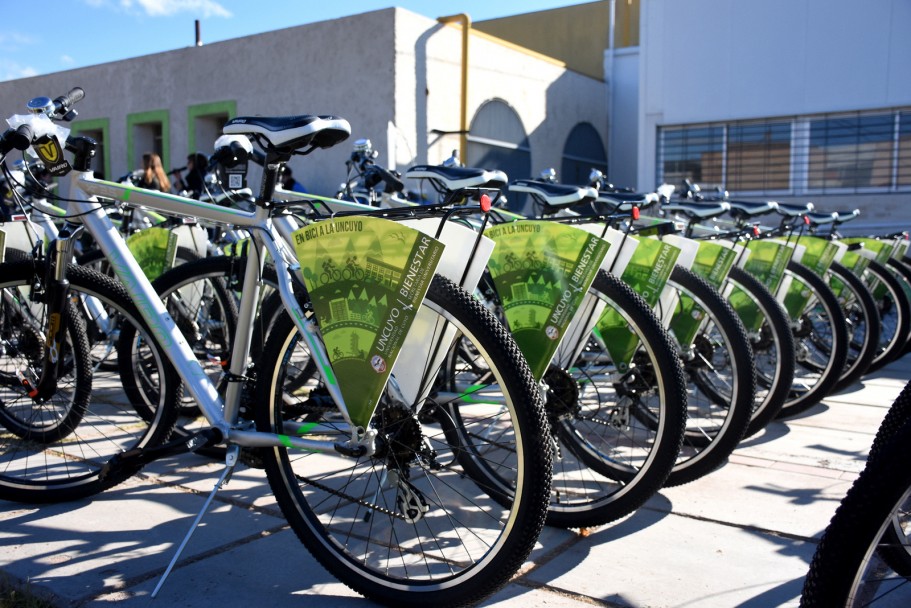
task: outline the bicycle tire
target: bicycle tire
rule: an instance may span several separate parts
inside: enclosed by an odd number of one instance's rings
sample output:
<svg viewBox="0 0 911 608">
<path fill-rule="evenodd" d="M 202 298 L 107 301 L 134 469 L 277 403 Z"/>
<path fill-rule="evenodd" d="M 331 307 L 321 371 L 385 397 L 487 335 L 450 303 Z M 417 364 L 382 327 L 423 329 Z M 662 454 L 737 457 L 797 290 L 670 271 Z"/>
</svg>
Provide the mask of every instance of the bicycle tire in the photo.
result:
<svg viewBox="0 0 911 608">
<path fill-rule="evenodd" d="M 769 290 L 755 277 L 738 267 L 733 267 L 729 274 L 728 281 L 749 296 L 762 320 L 762 324 L 755 335 L 750 334 L 750 341 L 756 363 L 757 377 L 757 389 L 755 403 L 749 424 L 745 433 L 744 438 L 755 435 L 775 419 L 784 404 L 794 378 L 794 368 L 796 364 L 796 356 L 793 337 L 787 313 Z"/>
<path fill-rule="evenodd" d="M 462 447 L 448 444 L 434 418 L 442 415 L 431 399 L 418 419 L 410 408 L 401 411 L 383 399 L 373 422 L 381 437 L 386 437 L 395 419 L 410 430 L 396 445 L 377 440 L 380 448 L 374 456 L 357 459 L 328 454 L 302 453 L 299 458 L 283 447 L 263 449 L 262 453 L 269 482 L 286 519 L 313 556 L 343 583 L 371 599 L 400 606 L 458 606 L 478 602 L 505 584 L 527 558 L 543 526 L 548 502 L 552 452 L 547 440 L 547 421 L 539 391 L 514 341 L 479 302 L 448 280 L 436 276 L 423 306 L 442 322 L 454 324 L 494 364 L 490 367 L 503 394 L 508 416 L 498 409 L 494 419 L 480 413 L 491 407 L 480 403 L 476 423 L 495 435 L 499 453 L 507 441 L 515 445 L 510 463 L 488 462 L 491 467 L 509 466 L 514 474 L 513 492 L 519 494 L 505 507 L 460 466 L 455 455 Z M 294 380 L 296 362 L 308 363 L 310 357 L 286 313 L 274 325 L 257 369 L 257 429 L 274 433 L 286 416 L 297 414 L 306 419 L 336 420 L 330 408 L 309 407 L 284 390 L 285 380 Z M 387 474 L 399 480 L 388 490 L 377 485 Z M 416 536 L 426 528 L 438 535 L 422 544 Z M 434 450 L 418 458 L 416 452 L 426 439 Z M 437 463 L 422 470 L 417 464 L 422 458 Z M 383 534 L 382 547 L 373 543 L 372 533 Z M 445 500 L 429 487 L 431 475 L 436 490 L 447 494 Z M 405 457 L 416 458 L 408 468 L 400 464 Z M 397 465 L 399 470 L 383 465 L 381 458 Z M 415 503 L 424 503 L 422 508 L 409 510 Z M 407 480 L 404 498 L 401 479 Z M 478 552 L 466 552 L 466 543 Z M 396 454 L 382 447 L 395 446 Z M 419 518 L 412 524 L 405 520 L 410 517 Z M 456 531 L 454 525 L 468 526 Z"/>
<path fill-rule="evenodd" d="M 36 401 L 25 394 L 20 374 L 42 369 L 47 353 L 43 319 L 35 318 L 33 308 L 24 297 L 20 298 L 8 288 L 3 291 L 0 303 L 0 337 L 4 351 L 0 359 L 0 426 L 25 443 L 49 444 L 63 440 L 72 433 L 84 417 L 90 399 L 92 373 L 88 342 L 84 323 L 74 302 L 67 302 L 64 312 L 66 331 L 58 366 L 58 385 L 56 393 L 45 401 Z M 35 376 L 29 379 L 36 386 L 38 378 Z"/>
<path fill-rule="evenodd" d="M 118 371 L 117 363 L 116 346 L 118 336 L 93 325 L 91 318 L 87 319 L 92 351 L 92 356 L 96 366 L 107 371 Z M 78 266 L 92 269 L 106 276 L 114 278 L 114 273 L 104 255 L 100 249 L 92 249 L 77 257 L 74 263 Z M 177 247 L 175 254 L 175 266 L 200 259 L 196 252 L 186 247 Z"/>
<path fill-rule="evenodd" d="M 881 323 L 875 300 L 869 290 L 857 276 L 847 268 L 834 262 L 830 267 L 830 282 L 834 277 L 844 285 L 844 290 L 839 298 L 849 333 L 847 362 L 832 392 L 838 392 L 857 382 L 868 370 L 878 350 L 881 331 Z"/>
<path fill-rule="evenodd" d="M 162 387 L 159 402 L 142 407 L 122 398 L 121 379 L 115 374 L 96 369 L 92 378 L 91 399 L 77 427 L 63 440 L 46 446 L 13 444 L 9 434 L 0 434 L 0 498 L 15 501 L 42 503 L 73 500 L 87 497 L 117 485 L 141 469 L 141 464 L 125 465 L 105 472 L 105 465 L 113 458 L 130 449 L 155 446 L 167 440 L 176 421 L 180 384 L 172 366 L 162 358 L 158 350 L 147 345 L 141 353 L 117 353 L 123 366 L 133 354 L 149 357 L 158 362 L 158 379 Z M 83 296 L 94 298 L 103 303 L 105 310 L 123 324 L 134 323 L 146 328 L 136 308 L 121 285 L 112 279 L 86 268 L 70 265 L 67 271 L 71 294 L 81 300 Z M 4 265 L 0 285 L 2 289 L 30 288 L 35 269 L 32 261 Z"/>
<path fill-rule="evenodd" d="M 868 285 L 874 282 L 882 286 L 885 293 L 876 300 L 882 324 L 882 330 L 880 338 L 880 348 L 868 368 L 868 372 L 876 371 L 900 357 L 904 350 L 907 340 L 907 336 L 911 335 L 911 305 L 898 279 L 884 266 L 876 262 L 870 262 L 865 271 L 864 276 Z"/>
<path fill-rule="evenodd" d="M 900 260 L 893 258 L 889 258 L 885 266 L 889 269 L 893 271 L 900 281 L 906 284 L 906 286 L 911 286 L 911 268 L 905 260 Z M 911 350 L 911 328 L 909 328 L 909 334 L 904 348 L 897 354 L 893 360 L 897 359 Z M 902 291 L 908 296 L 910 292 L 906 288 Z"/>
<path fill-rule="evenodd" d="M 911 282 L 911 260 L 907 257 L 903 257 L 901 258 L 894 258 L 890 259 L 889 264 L 899 266 L 905 270 L 905 274 Z M 910 338 L 904 349 L 901 356 L 911 351 L 911 338 Z"/>
<path fill-rule="evenodd" d="M 908 382 L 889 409 L 876 434 L 867 458 L 868 463 L 877 460 L 895 438 L 901 435 L 901 429 L 911 422 L 911 382 Z M 885 562 L 898 574 L 907 578 L 911 578 L 911 532 L 911 523 L 907 518 L 896 514 L 893 525 L 884 532 L 884 543 L 879 550 Z"/>
<path fill-rule="evenodd" d="M 552 526 L 582 528 L 606 524 L 634 512 L 664 485 L 677 459 L 686 425 L 686 383 L 675 345 L 648 304 L 620 279 L 600 270 L 589 291 L 592 296 L 616 312 L 625 320 L 630 331 L 639 338 L 639 345 L 628 369 L 621 371 L 602 341 L 595 335 L 586 338 L 586 348 L 572 367 L 564 371 L 553 369 L 544 378 L 568 379 L 572 383 L 558 382 L 549 387 L 545 405 L 558 455 L 555 461 L 547 523 Z"/>
<path fill-rule="evenodd" d="M 879 599 L 888 598 L 882 605 L 887 606 L 907 605 L 911 598 L 907 575 L 894 572 L 882 550 L 895 550 L 888 532 L 894 529 L 896 517 L 907 523 L 907 514 L 911 509 L 911 468 L 894 464 L 908 462 L 911 457 L 911 424 L 906 424 L 891 436 L 891 441 L 882 445 L 877 458 L 870 460 L 842 501 L 825 531 L 812 559 L 804 585 L 800 605 L 805 608 L 840 606 L 877 606 Z"/>
<path fill-rule="evenodd" d="M 692 345 L 680 345 L 683 355 L 683 365 L 688 381 L 688 406 L 687 427 L 680 455 L 665 485 L 673 486 L 691 482 L 715 470 L 724 463 L 742 439 L 749 425 L 755 399 L 756 383 L 755 363 L 745 328 L 736 313 L 714 288 L 690 270 L 677 266 L 671 273 L 668 286 L 695 303 L 708 319 Z"/>
<path fill-rule="evenodd" d="M 193 261 L 187 261 L 168 270 L 152 282 L 153 287 L 162 298 L 165 306 L 193 350 L 201 364 L 217 386 L 221 380 L 224 369 L 229 360 L 237 325 L 237 304 L 229 285 L 239 266 L 226 257 L 197 258 Z M 125 391 L 133 402 L 156 402 L 158 388 L 153 379 L 149 378 L 140 360 L 133 358 L 133 365 L 121 368 Z M 121 330 L 116 349 L 136 349 L 137 327 L 130 325 Z M 197 417 L 200 411 L 190 396 L 181 401 L 179 413 L 182 417 Z"/>
<path fill-rule="evenodd" d="M 836 296 L 822 278 L 804 265 L 790 261 L 786 267 L 785 275 L 802 285 L 810 292 L 810 300 L 798 319 L 792 319 L 797 356 L 794 385 L 778 415 L 779 419 L 795 416 L 811 408 L 832 392 L 840 378 L 848 356 L 848 338 L 847 323 Z"/>
</svg>

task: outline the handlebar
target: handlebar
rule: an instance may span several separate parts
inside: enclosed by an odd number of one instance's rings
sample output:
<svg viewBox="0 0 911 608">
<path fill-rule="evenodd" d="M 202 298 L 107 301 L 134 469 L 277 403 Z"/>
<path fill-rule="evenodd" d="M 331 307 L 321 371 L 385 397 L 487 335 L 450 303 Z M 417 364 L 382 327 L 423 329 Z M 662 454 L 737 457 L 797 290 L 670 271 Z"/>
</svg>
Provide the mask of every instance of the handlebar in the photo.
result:
<svg viewBox="0 0 911 608">
<path fill-rule="evenodd" d="M 75 87 L 67 93 L 52 100 L 47 97 L 37 97 L 30 100 L 26 105 L 31 114 L 43 114 L 52 119 L 69 121 L 75 117 L 76 113 L 71 109 L 74 104 L 84 98 L 85 92 L 81 87 Z"/>
</svg>

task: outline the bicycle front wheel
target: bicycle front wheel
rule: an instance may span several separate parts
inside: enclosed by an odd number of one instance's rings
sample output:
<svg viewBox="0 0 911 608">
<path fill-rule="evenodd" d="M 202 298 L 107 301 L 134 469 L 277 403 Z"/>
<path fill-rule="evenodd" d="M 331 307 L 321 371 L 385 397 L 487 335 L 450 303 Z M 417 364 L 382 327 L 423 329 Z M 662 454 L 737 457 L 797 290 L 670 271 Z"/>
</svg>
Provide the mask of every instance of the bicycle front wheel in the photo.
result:
<svg viewBox="0 0 911 608">
<path fill-rule="evenodd" d="M 838 606 L 907 606 L 911 601 L 911 574 L 908 570 L 909 532 L 911 521 L 911 468 L 895 465 L 911 460 L 911 425 L 906 424 L 892 435 L 892 440 L 881 446 L 876 458 L 871 459 L 841 503 L 827 528 L 815 553 L 804 586 L 800 605 L 807 608 Z"/>
<path fill-rule="evenodd" d="M 145 347 L 134 353 L 117 353 L 121 367 L 131 354 L 155 363 L 154 379 L 159 388 L 155 402 L 134 403 L 124 397 L 124 382 L 117 374 L 105 371 L 100 364 L 84 381 L 85 370 L 74 362 L 61 377 L 53 402 L 80 408 L 82 413 L 65 434 L 57 436 L 16 433 L 16 429 L 0 418 L 0 499 L 39 503 L 73 500 L 90 496 L 118 484 L 139 470 L 142 465 L 127 465 L 105 472 L 105 465 L 122 452 L 157 445 L 167 439 L 175 423 L 180 384 L 173 369 L 146 340 Z M 85 342 L 85 362 L 90 362 L 82 318 L 92 319 L 88 326 L 100 323 L 92 314 L 104 313 L 105 323 L 120 327 L 130 323 L 145 327 L 135 307 L 121 286 L 108 277 L 78 266 L 70 266 L 67 271 L 72 302 L 83 310 L 71 328 L 83 327 L 83 335 L 78 339 Z M 47 328 L 47 309 L 44 302 L 31 296 L 35 269 L 33 262 L 4 264 L 0 276 L 0 290 L 5 304 L 15 301 L 20 321 L 32 330 Z M 8 348 L 2 362 L 6 379 L 0 389 L 0 407 L 9 413 L 36 407 L 21 385 L 12 381 L 12 377 L 30 363 L 20 357 L 12 357 Z M 4 308 L 4 324 L 9 309 Z"/>
<path fill-rule="evenodd" d="M 474 384 L 452 390 L 451 370 L 444 364 L 429 375 L 430 396 L 419 404 L 407 404 L 382 397 L 371 425 L 377 434 L 375 454 L 354 458 L 336 453 L 306 453 L 281 447 L 262 450 L 270 485 L 287 520 L 313 556 L 342 582 L 371 599 L 399 606 L 455 606 L 478 602 L 507 582 L 531 551 L 544 522 L 549 494 L 552 450 L 541 395 L 512 338 L 474 298 L 445 279 L 435 277 L 422 308 L 434 318 L 437 326 L 455 327 L 461 336 L 460 345 L 473 353 Z M 258 369 L 256 418 L 258 430 L 282 433 L 284 421 L 318 422 L 338 429 L 336 441 L 346 441 L 351 434 L 312 372 L 310 353 L 288 315 L 282 315 L 272 328 Z M 464 433 L 452 433 L 452 413 L 457 411 Z M 422 372 L 395 368 L 393 374 Z M 473 438 L 470 448 L 462 442 L 465 436 Z M 333 440 L 328 431 L 320 438 Z"/>
</svg>

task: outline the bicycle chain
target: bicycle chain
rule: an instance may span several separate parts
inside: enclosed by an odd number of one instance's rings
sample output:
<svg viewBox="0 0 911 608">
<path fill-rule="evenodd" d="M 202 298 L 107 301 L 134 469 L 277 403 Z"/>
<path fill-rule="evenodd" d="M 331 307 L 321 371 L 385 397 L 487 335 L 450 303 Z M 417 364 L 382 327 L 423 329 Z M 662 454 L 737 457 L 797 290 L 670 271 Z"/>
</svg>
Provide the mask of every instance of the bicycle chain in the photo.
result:
<svg viewBox="0 0 911 608">
<path fill-rule="evenodd" d="M 295 475 L 296 479 L 314 487 L 325 491 L 329 493 L 383 514 L 403 520 L 408 522 L 408 519 L 403 515 L 390 510 L 384 507 L 370 503 L 362 499 L 351 496 L 345 493 L 327 486 L 317 481 L 299 475 Z"/>
</svg>

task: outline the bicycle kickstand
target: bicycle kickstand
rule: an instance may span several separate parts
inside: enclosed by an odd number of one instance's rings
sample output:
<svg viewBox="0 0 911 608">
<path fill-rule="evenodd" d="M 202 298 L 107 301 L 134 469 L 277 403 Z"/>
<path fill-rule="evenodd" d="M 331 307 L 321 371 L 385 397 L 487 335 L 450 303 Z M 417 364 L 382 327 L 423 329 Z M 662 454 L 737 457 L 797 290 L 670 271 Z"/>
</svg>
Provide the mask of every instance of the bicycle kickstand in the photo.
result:
<svg viewBox="0 0 911 608">
<path fill-rule="evenodd" d="M 227 448 L 226 464 L 225 468 L 220 477 L 209 494 L 186 535 L 182 541 L 158 583 L 151 594 L 151 598 L 155 598 L 179 559 L 194 532 L 198 527 L 203 517 L 209 508 L 216 494 L 229 480 L 239 460 L 240 446 L 236 445 L 232 445 Z"/>
</svg>

